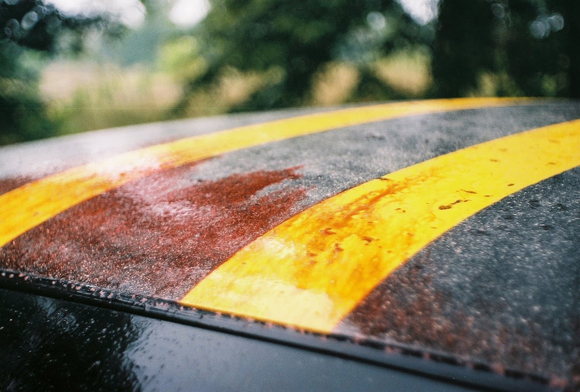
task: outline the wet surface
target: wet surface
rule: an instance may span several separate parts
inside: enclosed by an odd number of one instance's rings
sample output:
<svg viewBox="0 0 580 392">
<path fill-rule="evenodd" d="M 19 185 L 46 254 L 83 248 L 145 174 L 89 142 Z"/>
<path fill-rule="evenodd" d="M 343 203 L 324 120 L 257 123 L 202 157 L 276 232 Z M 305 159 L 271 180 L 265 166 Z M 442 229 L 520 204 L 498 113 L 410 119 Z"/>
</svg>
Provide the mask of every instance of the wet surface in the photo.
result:
<svg viewBox="0 0 580 392">
<path fill-rule="evenodd" d="M 64 390 L 93 391 L 97 390 L 118 391 L 137 390 L 231 391 L 247 390 L 260 391 L 291 391 L 300 390 L 335 391 L 397 391 L 405 389 L 437 391 L 467 391 L 471 389 L 383 367 L 277 344 L 237 336 L 89 305 L 0 289 L 0 348 L 0 389 L 8 391 L 60 391 Z"/>
<path fill-rule="evenodd" d="M 0 290 L 0 344 L 2 355 L 0 355 L 0 389 L 7 391 L 26 391 L 41 390 L 45 391 L 82 390 L 138 390 L 139 382 L 125 353 L 141 334 L 142 325 L 133 322 L 131 315 L 118 312 L 105 312 L 85 307 L 44 297 L 28 295 L 15 295 L 6 290 Z"/>
<path fill-rule="evenodd" d="M 0 250 L 0 257 L 5 268 L 86 283 L 106 288 L 172 299 L 179 299 L 214 268 L 252 240 L 291 216 L 294 205 L 304 197 L 304 189 L 292 186 L 293 181 L 300 177 L 298 168 L 275 171 L 262 171 L 232 175 L 216 181 L 197 179 L 195 165 L 188 165 L 149 176 L 98 196 L 61 214 L 18 238 Z M 272 185 L 280 185 L 272 191 Z"/>
<path fill-rule="evenodd" d="M 341 191 L 402 168 L 474 144 L 533 128 L 580 117 L 580 106 L 574 103 L 554 103 L 526 107 L 473 110 L 392 120 L 282 141 L 226 154 L 210 160 L 156 174 L 128 184 L 76 206 L 0 248 L 0 267 L 128 292 L 177 299 L 232 254 L 274 226 L 302 210 Z M 579 375 L 578 286 L 579 251 L 577 194 L 569 195 L 569 188 L 578 190 L 577 170 L 535 186 L 533 191 L 526 189 L 470 219 L 434 243 L 383 283 L 341 327 L 347 335 L 410 344 L 488 362 L 498 370 L 514 368 L 574 382 Z M 190 122 L 168 129 L 148 125 L 141 141 L 137 135 L 140 128 L 124 133 L 120 141 L 108 140 L 109 132 L 86 134 L 62 144 L 55 140 L 0 149 L 0 194 L 34 178 L 99 158 L 112 146 L 111 154 L 170 139 L 200 134 L 267 119 L 267 117 L 240 117 L 232 124 L 205 119 L 189 129 Z M 276 118 L 290 115 L 279 112 Z"/>
<path fill-rule="evenodd" d="M 301 137 L 251 148 L 226 154 L 205 164 L 200 175 L 209 180 L 218 176 L 230 175 L 239 172 L 262 170 L 279 170 L 289 167 L 302 166 L 302 178 L 296 181 L 307 189 L 307 198 L 300 203 L 301 207 L 306 208 L 337 193 L 403 168 L 462 148 L 533 128 L 580 118 L 580 106 L 573 104 L 550 104 L 550 105 L 484 109 L 416 116 L 346 128 L 335 131 Z"/>
<path fill-rule="evenodd" d="M 377 284 L 424 247 L 465 219 L 512 193 L 580 165 L 580 120 L 542 128 L 481 144 L 417 164 L 346 191 L 316 205 L 282 224 L 240 251 L 189 292 L 182 302 L 195 306 L 277 322 L 322 332 L 330 332 Z M 530 163 L 529 157 L 535 154 L 538 158 Z"/>
<path fill-rule="evenodd" d="M 114 156 L 122 153 L 187 137 L 206 134 L 251 124 L 287 118 L 312 113 L 330 110 L 330 108 L 323 109 L 298 109 L 264 113 L 229 115 L 225 117 L 215 117 L 173 121 L 124 127 L 98 131 L 92 131 L 79 134 L 60 137 L 2 147 L 0 154 L 0 179 L 5 178 L 19 180 L 23 178 L 38 179 L 80 165 Z"/>
<path fill-rule="evenodd" d="M 337 329 L 389 341 L 394 341 L 454 354 L 462 358 L 482 360 L 492 365 L 499 372 L 510 367 L 552 378 L 556 384 L 561 377 L 580 388 L 580 170 L 577 168 L 528 188 L 505 199 L 457 226 L 412 259 L 378 286 Z"/>
</svg>

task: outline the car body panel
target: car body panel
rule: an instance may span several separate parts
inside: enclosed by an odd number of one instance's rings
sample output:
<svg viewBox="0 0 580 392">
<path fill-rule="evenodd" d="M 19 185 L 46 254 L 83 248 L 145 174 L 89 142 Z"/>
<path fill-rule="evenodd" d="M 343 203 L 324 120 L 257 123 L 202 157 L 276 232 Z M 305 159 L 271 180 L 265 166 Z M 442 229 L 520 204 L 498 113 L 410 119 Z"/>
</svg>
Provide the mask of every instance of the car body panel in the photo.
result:
<svg viewBox="0 0 580 392">
<path fill-rule="evenodd" d="M 283 119 L 297 112 L 273 114 L 275 121 L 262 123 L 264 116 L 236 116 L 122 130 L 127 147 L 116 144 L 115 131 L 104 131 L 46 143 L 40 163 L 23 154 L 36 148 L 30 144 L 0 149 L 0 191 L 3 246 L 0 251 L 4 282 L 20 278 L 19 288 L 30 286 L 27 281 L 42 277 L 65 283 L 71 292 L 86 290 L 105 301 L 120 294 L 137 301 L 155 299 L 169 302 L 174 315 L 183 306 L 236 315 L 244 323 L 270 322 L 292 331 L 310 331 L 318 339 L 337 335 L 353 345 L 364 340 L 381 355 L 390 350 L 409 350 L 425 358 L 438 358 L 466 371 L 473 368 L 492 370 L 508 379 L 531 380 L 542 386 L 573 385 L 578 376 L 579 262 L 580 174 L 578 170 L 580 104 L 573 102 L 529 100 L 466 99 L 400 103 L 342 109 Z M 328 299 L 343 298 L 348 304 L 330 318 Z M 422 202 L 424 212 L 401 221 L 386 210 L 417 212 Z M 422 169 L 425 179 L 411 188 L 389 185 L 419 177 Z M 115 153 L 94 161 L 106 148 L 108 134 Z M 350 218 L 338 227 L 341 212 L 351 208 Z M 431 227 L 421 216 L 435 216 L 438 228 Z M 275 270 L 288 260 L 301 268 Z M 238 293 L 233 305 L 221 306 L 231 293 Z M 81 157 L 72 147 L 96 151 Z M 269 250 L 270 259 L 255 252 L 256 248 Z M 455 162 L 461 171 L 448 170 Z M 242 291 L 235 287 L 250 282 Z"/>
</svg>

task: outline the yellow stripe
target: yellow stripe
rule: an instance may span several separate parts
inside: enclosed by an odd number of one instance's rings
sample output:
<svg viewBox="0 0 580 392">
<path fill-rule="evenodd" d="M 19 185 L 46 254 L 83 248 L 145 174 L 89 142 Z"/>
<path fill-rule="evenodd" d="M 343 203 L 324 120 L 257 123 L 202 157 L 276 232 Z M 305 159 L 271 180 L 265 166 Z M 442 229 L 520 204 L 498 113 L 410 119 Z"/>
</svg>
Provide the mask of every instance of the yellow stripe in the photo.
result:
<svg viewBox="0 0 580 392">
<path fill-rule="evenodd" d="M 157 171 L 176 167 L 232 151 L 298 136 L 321 132 L 347 126 L 411 115 L 503 105 L 527 101 L 510 99 L 483 98 L 409 102 L 371 106 L 310 115 L 243 127 L 207 135 L 196 136 L 119 155 L 109 159 L 74 168 L 31 183 L 0 196 L 0 247 L 4 245 L 20 235 L 73 206 L 91 198 Z"/>
<path fill-rule="evenodd" d="M 182 300 L 184 304 L 276 322 L 322 332 L 330 332 L 379 283 L 404 262 L 435 239 L 462 221 L 503 198 L 526 187 L 580 165 L 580 120 L 533 130 L 484 143 L 426 161 L 363 184 L 318 204 L 278 226 L 240 251 L 193 288 Z"/>
</svg>

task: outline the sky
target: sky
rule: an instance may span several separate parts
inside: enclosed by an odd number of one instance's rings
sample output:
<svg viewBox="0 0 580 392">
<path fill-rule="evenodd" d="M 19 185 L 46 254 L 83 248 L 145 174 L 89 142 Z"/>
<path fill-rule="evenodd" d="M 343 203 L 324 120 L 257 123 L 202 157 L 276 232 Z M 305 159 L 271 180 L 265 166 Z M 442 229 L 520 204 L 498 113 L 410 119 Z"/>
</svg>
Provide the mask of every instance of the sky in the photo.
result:
<svg viewBox="0 0 580 392">
<path fill-rule="evenodd" d="M 93 15 L 107 12 L 119 17 L 121 21 L 126 25 L 133 28 L 137 28 L 143 23 L 146 11 L 142 3 L 138 0 L 47 0 L 47 3 L 51 3 L 64 13 L 73 14 Z M 172 22 L 181 27 L 190 27 L 203 20 L 210 8 L 208 0 L 174 0 L 173 5 L 169 12 L 169 17 Z"/>
<path fill-rule="evenodd" d="M 110 13 L 119 17 L 122 23 L 130 27 L 136 28 L 144 21 L 146 12 L 142 3 L 138 0 L 102 0 L 98 1 L 92 0 L 48 0 L 45 2 L 53 4 L 62 12 L 66 14 L 80 14 L 90 16 L 105 13 Z"/>
<path fill-rule="evenodd" d="M 130 27 L 135 28 L 139 27 L 145 18 L 145 9 L 139 0 L 48 0 L 47 2 L 54 4 L 63 12 L 71 14 L 80 14 L 91 15 L 109 12 L 118 16 L 123 23 Z M 207 14 L 210 8 L 209 0 L 174 0 L 169 13 L 170 20 L 178 26 L 186 28 L 191 27 L 203 20 Z M 409 14 L 420 24 L 426 24 L 436 16 L 438 0 L 397 0 Z"/>
<path fill-rule="evenodd" d="M 196 24 L 205 18 L 210 8 L 209 0 L 178 0 L 169 12 L 169 17 L 172 22 L 181 27 L 190 27 Z"/>
<path fill-rule="evenodd" d="M 423 25 L 429 22 L 434 19 L 437 15 L 437 7 L 439 0 L 397 0 L 408 14 L 415 19 L 416 22 Z"/>
</svg>

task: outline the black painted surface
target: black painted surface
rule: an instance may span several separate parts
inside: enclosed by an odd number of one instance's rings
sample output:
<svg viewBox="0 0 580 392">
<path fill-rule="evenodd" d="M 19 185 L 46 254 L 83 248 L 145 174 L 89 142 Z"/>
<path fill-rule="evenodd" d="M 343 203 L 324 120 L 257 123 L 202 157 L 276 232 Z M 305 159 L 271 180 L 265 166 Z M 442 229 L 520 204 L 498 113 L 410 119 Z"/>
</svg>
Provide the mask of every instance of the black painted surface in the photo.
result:
<svg viewBox="0 0 580 392">
<path fill-rule="evenodd" d="M 405 345 L 420 353 L 442 352 L 445 358 L 486 367 L 500 373 L 513 370 L 561 385 L 565 382 L 578 384 L 580 335 L 578 316 L 580 234 L 579 183 L 577 169 L 512 196 L 466 221 L 436 241 L 383 283 L 374 295 L 387 286 L 389 291 L 374 305 L 382 311 L 377 319 L 353 325 L 352 317 L 337 331 L 352 341 L 363 337 L 381 342 L 381 349 L 390 345 Z M 580 107 L 577 102 L 554 102 L 527 106 L 463 111 L 401 118 L 291 139 L 234 152 L 201 163 L 189 181 L 203 181 L 230 176 L 241 171 L 282 169 L 300 166 L 299 185 L 308 190 L 306 199 L 296 208 L 296 212 L 347 188 L 397 169 L 473 144 L 533 128 L 580 117 Z M 3 177 L 24 176 L 42 163 L 27 169 L 27 163 L 44 157 L 48 172 L 62 164 L 76 162 L 71 145 L 62 146 L 55 140 L 47 144 L 45 155 L 24 156 L 32 151 L 33 144 L 4 148 L 1 153 L 0 172 Z M 198 129 L 185 129 L 195 123 L 176 124 L 175 133 L 169 132 L 168 137 L 184 136 L 229 127 L 220 122 L 228 118 L 196 122 Z M 133 129 L 146 132 L 148 142 L 161 140 L 168 124 Z M 104 131 L 73 139 L 86 147 L 113 131 Z M 392 326 L 394 302 L 398 301 L 397 306 L 404 311 L 404 323 Z M 62 317 L 40 309 L 39 316 L 58 322 Z M 15 358 L 11 353 L 6 363 L 26 358 L 26 344 Z M 43 364 L 40 371 L 50 377 L 57 369 Z M 237 118 L 235 125 L 252 121 L 250 116 Z M 126 133 L 124 138 L 134 142 L 137 133 Z M 127 335 L 118 344 L 133 344 Z M 16 351 L 17 343 L 6 344 L 7 349 Z M 121 293 L 148 295 L 145 290 Z M 80 323 L 80 329 L 90 330 L 91 326 Z M 104 145 L 97 145 L 99 153 L 107 149 Z M 26 332 L 22 337 L 37 343 Z M 90 369 L 93 362 L 84 364 L 84 369 Z M 369 311 L 365 317 L 374 317 L 375 313 Z M 83 342 L 79 347 L 94 347 Z M 30 265 L 42 265 L 33 260 Z M 114 342 L 117 337 L 107 334 Z M 133 148 L 141 144 L 129 143 Z"/>
<path fill-rule="evenodd" d="M 227 391 L 250 390 L 254 391 L 337 390 L 347 391 L 364 390 L 399 391 L 403 390 L 446 391 L 462 391 L 470 389 L 390 369 L 291 347 L 98 307 L 35 295 L 0 289 L 0 390 L 108 390 L 148 390 Z"/>
<path fill-rule="evenodd" d="M 458 225 L 420 252 L 379 285 L 347 318 L 339 329 L 358 332 L 381 340 L 390 340 L 449 353 L 458 357 L 483 361 L 499 370 L 512 368 L 549 378 L 557 385 L 559 376 L 569 380 L 569 388 L 580 390 L 580 168 L 576 168 L 527 188 L 496 203 Z"/>
</svg>

